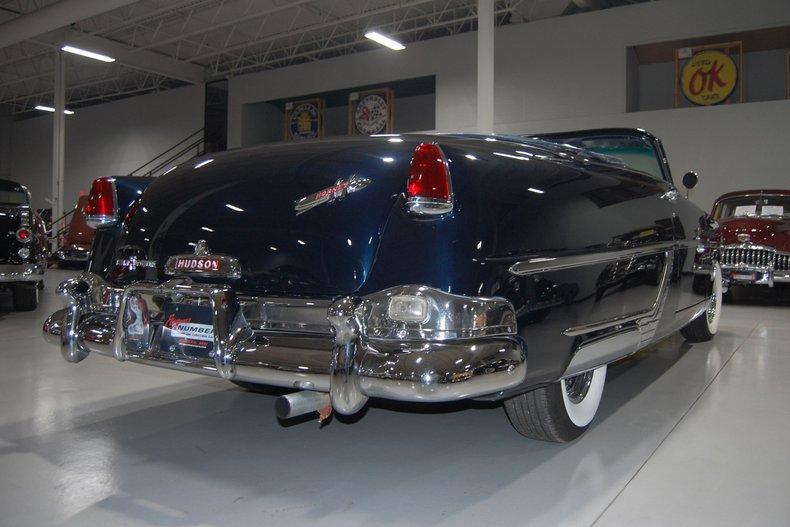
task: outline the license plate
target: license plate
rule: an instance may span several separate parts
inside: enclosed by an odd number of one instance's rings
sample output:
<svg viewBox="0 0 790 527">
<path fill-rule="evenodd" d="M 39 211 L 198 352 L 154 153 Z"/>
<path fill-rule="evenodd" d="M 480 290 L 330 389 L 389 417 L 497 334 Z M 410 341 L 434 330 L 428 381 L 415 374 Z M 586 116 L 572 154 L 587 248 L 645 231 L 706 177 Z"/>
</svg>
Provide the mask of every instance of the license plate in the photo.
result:
<svg viewBox="0 0 790 527">
<path fill-rule="evenodd" d="M 213 320 L 211 308 L 207 306 L 201 306 L 171 303 L 165 306 L 163 313 L 164 317 L 160 342 L 160 351 L 169 354 L 184 355 L 197 358 L 209 358 L 213 356 Z"/>
<path fill-rule="evenodd" d="M 731 278 L 738 280 L 743 280 L 752 281 L 756 280 L 756 273 L 733 273 Z"/>
</svg>

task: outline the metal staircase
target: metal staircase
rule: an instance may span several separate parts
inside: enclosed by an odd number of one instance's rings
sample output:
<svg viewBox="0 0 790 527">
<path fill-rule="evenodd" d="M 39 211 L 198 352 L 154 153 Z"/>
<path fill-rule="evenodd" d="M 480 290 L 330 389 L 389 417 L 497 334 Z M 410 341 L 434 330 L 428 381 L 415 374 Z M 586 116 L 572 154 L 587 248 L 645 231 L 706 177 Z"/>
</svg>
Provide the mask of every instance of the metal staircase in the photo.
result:
<svg viewBox="0 0 790 527">
<path fill-rule="evenodd" d="M 206 150 L 205 128 L 201 128 L 181 140 L 128 174 L 129 176 L 148 177 L 158 175 L 160 171 L 173 164 L 202 155 Z"/>
</svg>

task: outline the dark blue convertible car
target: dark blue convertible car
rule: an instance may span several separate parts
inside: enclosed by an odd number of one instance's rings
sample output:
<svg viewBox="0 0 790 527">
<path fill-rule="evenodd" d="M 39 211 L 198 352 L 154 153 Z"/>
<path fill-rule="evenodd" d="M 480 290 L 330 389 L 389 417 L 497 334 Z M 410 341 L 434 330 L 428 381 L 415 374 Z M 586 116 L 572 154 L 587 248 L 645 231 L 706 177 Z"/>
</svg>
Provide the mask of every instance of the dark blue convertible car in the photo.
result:
<svg viewBox="0 0 790 527">
<path fill-rule="evenodd" d="M 98 352 L 119 359 L 224 378 L 250 388 L 273 386 L 295 390 L 277 400 L 278 415 L 284 419 L 309 412 L 355 414 L 373 397 L 426 404 L 467 399 L 501 401 L 511 422 L 524 436 L 564 442 L 579 436 L 592 422 L 602 395 L 607 366 L 679 330 L 691 341 L 709 340 L 716 333 L 721 306 L 721 275 L 714 244 L 709 243 L 710 219 L 676 190 L 660 141 L 644 131 L 616 129 L 527 137 L 452 135 L 395 135 L 267 145 L 205 156 L 182 165 L 151 181 L 105 177 L 95 181 L 85 215 L 98 229 L 87 273 L 63 283 L 59 290 L 68 305 L 48 318 L 43 330 L 71 363 Z M 690 172 L 683 181 L 692 187 L 697 178 Z"/>
</svg>

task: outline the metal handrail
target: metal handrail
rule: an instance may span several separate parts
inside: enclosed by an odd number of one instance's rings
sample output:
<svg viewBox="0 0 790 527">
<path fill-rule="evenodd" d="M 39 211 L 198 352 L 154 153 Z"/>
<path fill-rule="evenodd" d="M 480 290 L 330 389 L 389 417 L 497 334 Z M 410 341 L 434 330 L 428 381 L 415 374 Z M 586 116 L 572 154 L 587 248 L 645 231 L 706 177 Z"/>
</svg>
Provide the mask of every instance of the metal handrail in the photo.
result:
<svg viewBox="0 0 790 527">
<path fill-rule="evenodd" d="M 205 139 L 201 137 L 201 138 L 186 146 L 158 164 L 144 174 L 137 174 L 140 177 L 152 176 L 162 169 L 176 160 L 180 158 L 194 148 L 197 148 L 196 153 L 194 157 L 201 155 L 200 146 L 205 143 Z"/>
<path fill-rule="evenodd" d="M 144 175 L 151 175 L 157 170 L 171 161 L 204 141 L 203 135 L 206 129 L 202 128 L 192 133 L 142 165 L 132 171 L 127 175 L 131 176 L 139 175 L 141 174 L 136 174 L 150 165 L 156 163 L 158 163 L 156 168 L 147 171 Z M 198 135 L 202 136 L 197 141 L 193 141 L 186 149 L 182 148 L 179 152 L 179 154 L 171 155 L 163 162 L 157 161 L 162 157 L 166 156 L 186 143 L 192 140 Z"/>
<path fill-rule="evenodd" d="M 54 225 L 63 220 L 74 213 L 76 210 L 76 208 L 72 208 L 61 216 L 45 225 L 47 231 L 51 230 L 53 225 Z"/>
</svg>

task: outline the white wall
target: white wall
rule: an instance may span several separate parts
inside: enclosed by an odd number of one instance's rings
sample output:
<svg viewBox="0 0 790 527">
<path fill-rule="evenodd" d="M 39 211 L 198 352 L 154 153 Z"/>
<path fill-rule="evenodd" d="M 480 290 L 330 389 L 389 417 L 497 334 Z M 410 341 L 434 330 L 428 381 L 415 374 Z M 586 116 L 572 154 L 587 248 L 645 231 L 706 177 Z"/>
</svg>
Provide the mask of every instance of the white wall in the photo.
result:
<svg viewBox="0 0 790 527">
<path fill-rule="evenodd" d="M 66 117 L 66 130 L 64 204 L 66 210 L 81 191 L 88 191 L 93 179 L 100 176 L 127 174 L 191 133 L 203 127 L 203 86 L 191 86 L 163 92 L 136 97 L 80 109 L 73 115 Z M 52 115 L 46 114 L 41 116 L 11 123 L 10 178 L 28 186 L 32 194 L 34 207 L 41 208 L 50 206 L 45 201 L 51 194 Z"/>
<path fill-rule="evenodd" d="M 698 186 L 691 192 L 690 198 L 702 208 L 709 209 L 717 196 L 729 191 L 758 188 L 790 188 L 790 165 L 787 152 L 790 145 L 790 100 L 755 103 L 631 113 L 619 113 L 504 125 L 499 128 L 503 132 L 534 133 L 605 127 L 626 127 L 646 129 L 661 138 L 666 150 L 676 184 L 680 185 L 682 175 L 689 170 L 697 171 L 700 177 Z"/>
<path fill-rule="evenodd" d="M 790 177 L 783 155 L 790 141 L 790 100 L 704 108 L 626 113 L 627 48 L 635 45 L 790 24 L 790 0 L 663 0 L 624 7 L 503 27 L 496 30 L 495 87 L 495 129 L 504 132 L 562 131 L 590 127 L 637 126 L 651 130 L 663 139 L 677 178 L 690 168 L 700 171 L 701 181 L 690 197 L 706 209 L 721 192 L 746 187 L 790 187 Z M 476 65 L 475 33 L 419 42 L 398 53 L 380 50 L 238 77 L 230 80 L 229 113 L 229 146 L 243 145 L 242 106 L 249 103 L 431 74 L 436 74 L 436 129 L 440 131 L 466 131 L 475 129 Z"/>
<path fill-rule="evenodd" d="M 12 120 L 10 114 L 4 113 L 2 109 L 0 109 L 0 179 L 11 179 L 11 148 Z"/>
<path fill-rule="evenodd" d="M 436 39 L 409 45 L 404 51 L 396 53 L 383 49 L 231 78 L 229 84 L 228 146 L 235 147 L 250 143 L 244 138 L 243 109 L 245 104 L 284 98 L 297 98 L 304 95 L 370 84 L 380 83 L 436 74 L 436 128 L 444 130 L 469 130 L 474 127 L 476 116 L 475 101 L 476 93 L 474 56 L 476 47 L 475 33 L 467 33 L 450 38 Z"/>
<path fill-rule="evenodd" d="M 638 44 L 790 24 L 790 0 L 664 0 L 620 8 L 508 27 L 497 32 L 496 130 L 503 132 L 531 133 L 618 126 L 645 128 L 663 139 L 677 183 L 684 172 L 695 169 L 700 175 L 700 183 L 690 196 L 700 207 L 709 208 L 715 198 L 724 192 L 747 188 L 790 188 L 790 170 L 785 153 L 790 142 L 790 100 L 631 113 L 626 113 L 626 48 Z M 521 54 L 506 50 L 534 50 Z"/>
</svg>

